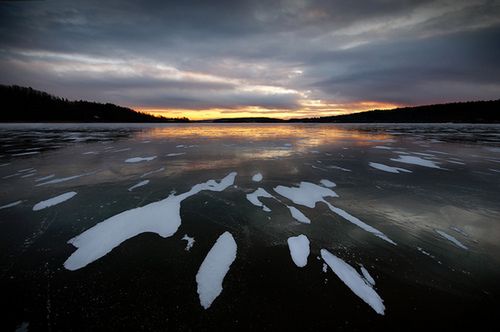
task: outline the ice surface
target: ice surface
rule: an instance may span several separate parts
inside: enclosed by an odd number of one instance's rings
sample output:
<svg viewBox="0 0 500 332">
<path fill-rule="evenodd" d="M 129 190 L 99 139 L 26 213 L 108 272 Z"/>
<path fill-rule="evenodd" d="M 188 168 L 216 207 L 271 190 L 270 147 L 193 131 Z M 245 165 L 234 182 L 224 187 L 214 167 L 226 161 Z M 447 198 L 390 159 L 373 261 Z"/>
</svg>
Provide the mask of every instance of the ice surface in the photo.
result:
<svg viewBox="0 0 500 332">
<path fill-rule="evenodd" d="M 261 173 L 257 173 L 253 175 L 252 179 L 253 180 L 251 181 L 258 182 L 262 181 L 263 177 Z"/>
<path fill-rule="evenodd" d="M 335 183 L 331 181 L 326 179 L 322 179 L 321 181 L 320 179 L 320 183 L 324 186 L 328 188 L 332 188 L 337 186 L 336 185 Z"/>
<path fill-rule="evenodd" d="M 454 237 L 440 230 L 436 230 L 436 232 L 446 239 L 453 243 L 457 246 L 463 249 L 467 250 L 468 248 L 459 241 Z"/>
<path fill-rule="evenodd" d="M 157 156 L 152 156 L 150 157 L 136 157 L 130 158 L 125 160 L 126 163 L 136 163 L 144 161 L 150 161 L 155 159 L 156 157 Z"/>
<path fill-rule="evenodd" d="M 254 205 L 260 207 L 262 207 L 264 211 L 269 212 L 271 211 L 268 207 L 263 204 L 259 199 L 259 197 L 271 198 L 275 198 L 270 194 L 263 188 L 259 188 L 254 192 L 246 195 L 246 198 Z"/>
<path fill-rule="evenodd" d="M 173 235 L 177 230 L 181 223 L 180 211 L 181 203 L 185 199 L 205 190 L 221 192 L 233 184 L 237 173 L 233 172 L 224 177 L 218 184 L 214 179 L 195 185 L 187 192 L 177 195 L 172 194 L 165 199 L 145 205 L 145 206 L 124 211 L 101 222 L 77 236 L 67 241 L 78 249 L 65 261 L 64 266 L 69 270 L 76 270 L 83 267 L 105 255 L 126 240 L 144 232 L 149 232 L 156 233 L 160 236 L 165 238 Z"/>
<path fill-rule="evenodd" d="M 299 222 L 307 224 L 309 224 L 311 223 L 310 219 L 306 216 L 299 210 L 296 208 L 292 206 L 287 206 L 287 207 L 290 211 L 293 218 Z"/>
<path fill-rule="evenodd" d="M 33 211 L 36 211 L 44 209 L 61 203 L 70 199 L 76 195 L 78 193 L 74 192 L 68 192 L 63 194 L 62 194 L 49 199 L 38 203 L 33 207 Z"/>
<path fill-rule="evenodd" d="M 381 170 L 387 172 L 393 173 L 397 173 L 404 172 L 411 173 L 412 171 L 402 168 L 388 166 L 383 164 L 371 162 L 368 165 L 376 169 Z"/>
<path fill-rule="evenodd" d="M 22 203 L 23 202 L 22 200 L 18 200 L 18 201 L 11 203 L 1 206 L 0 205 L 0 210 L 3 209 L 13 207 Z"/>
<path fill-rule="evenodd" d="M 369 284 L 374 285 L 375 285 L 375 280 L 373 278 L 366 269 L 362 265 L 361 267 L 361 271 L 364 278 Z"/>
<path fill-rule="evenodd" d="M 379 315 L 384 315 L 385 307 L 381 298 L 367 281 L 366 282 L 360 274 L 351 266 L 341 259 L 332 254 L 327 249 L 321 249 L 321 255 L 323 259 L 344 284 L 346 284 L 354 293 L 375 310 Z"/>
<path fill-rule="evenodd" d="M 192 237 L 190 237 L 186 234 L 185 234 L 182 239 L 183 240 L 187 241 L 186 247 L 185 249 L 186 251 L 190 251 L 190 250 L 193 246 L 195 242 L 195 239 Z"/>
<path fill-rule="evenodd" d="M 287 187 L 280 185 L 274 188 L 274 191 L 283 196 L 289 199 L 296 204 L 302 205 L 310 208 L 314 208 L 317 202 L 323 202 L 325 197 L 339 197 L 336 193 L 330 189 L 308 182 L 301 182 L 298 187 Z"/>
<path fill-rule="evenodd" d="M 299 267 L 303 267 L 307 265 L 307 259 L 309 255 L 310 251 L 309 245 L 310 243 L 308 239 L 305 235 L 301 234 L 301 235 L 294 237 L 289 237 L 287 241 L 292 259 L 295 264 Z"/>
<path fill-rule="evenodd" d="M 418 157 L 412 156 L 403 155 L 399 155 L 399 158 L 395 159 L 396 158 L 391 158 L 390 160 L 398 162 L 417 165 L 432 168 L 442 169 L 442 168 L 438 166 L 436 162 Z"/>
<path fill-rule="evenodd" d="M 181 152 L 179 153 L 170 153 L 165 156 L 169 157 L 178 156 L 186 154 L 186 152 Z"/>
<path fill-rule="evenodd" d="M 208 309 L 216 298 L 219 296 L 223 289 L 222 284 L 224 278 L 236 257 L 237 251 L 237 245 L 231 233 L 225 232 L 219 237 L 214 245 L 208 253 L 201 265 L 196 276 L 197 290 L 200 299 L 200 303 L 204 309 Z"/>
<path fill-rule="evenodd" d="M 128 187 L 128 191 L 131 191 L 136 188 L 147 185 L 150 181 L 151 180 L 144 180 L 134 185 L 129 188 Z"/>
</svg>

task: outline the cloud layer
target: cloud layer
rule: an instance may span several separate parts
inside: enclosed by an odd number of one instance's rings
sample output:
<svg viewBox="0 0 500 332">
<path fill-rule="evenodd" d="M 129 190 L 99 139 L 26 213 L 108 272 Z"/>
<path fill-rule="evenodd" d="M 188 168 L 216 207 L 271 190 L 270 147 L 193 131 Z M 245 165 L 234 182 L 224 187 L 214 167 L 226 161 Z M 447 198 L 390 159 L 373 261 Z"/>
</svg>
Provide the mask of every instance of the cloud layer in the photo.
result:
<svg viewBox="0 0 500 332">
<path fill-rule="evenodd" d="M 347 0 L 323 1 L 294 0 L 290 1 L 253 1 L 182 1 L 176 2 L 154 1 L 87 1 L 83 2 L 47 1 L 0 2 L 0 83 L 27 85 L 72 99 L 86 99 L 112 102 L 145 110 L 171 110 L 172 114 L 184 111 L 195 117 L 202 117 L 210 110 L 229 115 L 244 111 L 261 115 L 298 116 L 321 115 L 366 109 L 374 106 L 385 107 L 452 101 L 500 98 L 500 2 L 493 1 L 364 1 L 362 5 Z"/>
</svg>

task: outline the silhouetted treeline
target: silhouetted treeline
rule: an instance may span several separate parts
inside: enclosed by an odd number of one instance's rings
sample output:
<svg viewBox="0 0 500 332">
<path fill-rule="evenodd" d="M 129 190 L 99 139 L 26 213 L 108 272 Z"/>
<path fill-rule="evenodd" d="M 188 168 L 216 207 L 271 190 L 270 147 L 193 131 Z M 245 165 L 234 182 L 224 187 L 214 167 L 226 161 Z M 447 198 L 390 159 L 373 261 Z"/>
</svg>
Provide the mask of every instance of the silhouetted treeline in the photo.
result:
<svg viewBox="0 0 500 332">
<path fill-rule="evenodd" d="M 135 111 L 131 109 L 108 103 L 104 104 L 95 102 L 81 101 L 71 101 L 51 95 L 47 93 L 29 88 L 17 86 L 8 86 L 0 85 L 0 105 L 2 105 L 2 110 L 0 113 L 0 122 L 189 122 L 188 118 L 171 118 L 159 117 L 144 113 Z"/>
<path fill-rule="evenodd" d="M 500 123 L 500 99 L 493 101 L 478 101 L 454 103 L 440 104 L 421 106 L 400 108 L 389 110 L 376 110 L 364 112 L 342 115 L 315 118 L 297 119 L 290 120 L 290 122 L 309 122 L 332 123 Z"/>
<path fill-rule="evenodd" d="M 375 110 L 344 115 L 308 118 L 303 118 L 286 120 L 263 117 L 233 118 L 212 120 L 207 122 L 226 123 L 333 123 L 500 123 L 500 100 L 492 101 L 478 101 L 438 104 L 422 106 L 399 108 L 388 110 Z"/>
</svg>

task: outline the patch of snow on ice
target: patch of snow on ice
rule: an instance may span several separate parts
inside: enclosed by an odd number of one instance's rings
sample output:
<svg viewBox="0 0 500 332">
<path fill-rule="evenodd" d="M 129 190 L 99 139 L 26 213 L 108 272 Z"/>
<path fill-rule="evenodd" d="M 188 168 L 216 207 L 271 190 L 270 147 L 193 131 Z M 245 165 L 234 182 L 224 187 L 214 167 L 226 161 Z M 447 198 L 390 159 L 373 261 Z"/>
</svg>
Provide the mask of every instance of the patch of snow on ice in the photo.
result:
<svg viewBox="0 0 500 332">
<path fill-rule="evenodd" d="M 156 157 L 157 156 L 152 156 L 150 157 L 136 157 L 130 158 L 125 160 L 126 163 L 136 163 L 144 161 L 150 161 L 155 159 Z"/>
<path fill-rule="evenodd" d="M 31 155 L 38 154 L 41 152 L 37 151 L 33 151 L 31 152 L 27 152 L 12 154 L 12 156 L 22 156 Z"/>
<path fill-rule="evenodd" d="M 325 201 L 325 203 L 330 209 L 330 210 L 343 218 L 348 221 L 370 233 L 394 245 L 396 245 L 396 243 L 387 237 L 385 234 L 371 226 L 367 224 L 343 210 L 334 206 L 329 203 Z"/>
<path fill-rule="evenodd" d="M 328 206 L 330 210 L 355 225 L 392 244 L 397 245 L 392 241 L 386 235 L 343 210 L 332 205 L 323 198 L 328 197 L 339 197 L 336 193 L 330 189 L 308 182 L 301 182 L 299 187 L 287 187 L 280 185 L 274 188 L 274 191 L 283 196 L 289 199 L 296 204 L 302 205 L 310 208 L 314 208 L 318 202 L 323 202 Z"/>
<path fill-rule="evenodd" d="M 182 239 L 183 240 L 187 241 L 186 247 L 185 249 L 186 251 L 190 251 L 190 250 L 193 246 L 195 242 L 195 239 L 192 237 L 190 237 L 186 234 L 185 234 Z"/>
<path fill-rule="evenodd" d="M 76 270 L 85 266 L 109 253 L 113 249 L 128 239 L 142 233 L 149 232 L 155 233 L 164 238 L 172 236 L 177 230 L 181 224 L 180 209 L 182 201 L 204 190 L 220 192 L 233 185 L 237 172 L 232 172 L 225 177 L 218 183 L 214 180 L 210 180 L 206 182 L 194 185 L 188 192 L 177 195 L 172 194 L 165 199 L 136 208 L 122 212 L 107 219 L 101 222 L 77 236 L 67 241 L 78 249 L 64 262 L 65 268 L 69 270 Z"/>
<path fill-rule="evenodd" d="M 197 290 L 200 299 L 200 303 L 204 309 L 208 309 L 216 298 L 219 296 L 223 289 L 222 284 L 224 278 L 236 257 L 237 251 L 237 245 L 231 233 L 225 232 L 219 237 L 214 245 L 208 253 L 201 265 L 196 276 Z"/>
<path fill-rule="evenodd" d="M 375 146 L 372 148 L 379 149 L 391 150 L 393 149 L 392 147 L 384 146 Z"/>
<path fill-rule="evenodd" d="M 451 242 L 457 246 L 463 249 L 467 250 L 469 249 L 454 237 L 440 230 L 436 230 L 436 232 L 444 238 Z"/>
<path fill-rule="evenodd" d="M 337 166 L 333 165 L 329 165 L 331 166 L 327 166 L 327 168 L 340 170 L 343 171 L 347 172 L 351 172 L 351 170 Z"/>
<path fill-rule="evenodd" d="M 261 173 L 257 173 L 252 176 L 252 181 L 257 182 L 258 182 L 262 181 L 263 177 Z"/>
<path fill-rule="evenodd" d="M 289 199 L 296 204 L 302 205 L 310 208 L 314 208 L 317 202 L 321 202 L 324 201 L 324 197 L 339 197 L 336 193 L 330 189 L 308 182 L 301 182 L 298 187 L 287 187 L 280 185 L 274 188 L 274 191 L 283 196 Z"/>
<path fill-rule="evenodd" d="M 39 178 L 35 179 L 35 182 L 39 182 L 47 180 L 52 178 L 55 177 L 55 174 L 53 174 Z"/>
<path fill-rule="evenodd" d="M 320 179 L 320 183 L 324 186 L 328 188 L 332 188 L 336 187 L 336 184 L 335 183 L 331 181 L 326 179 L 322 179 L 321 181 Z"/>
<path fill-rule="evenodd" d="M 11 203 L 1 206 L 0 205 L 0 210 L 3 209 L 4 209 L 8 208 L 13 207 L 22 203 L 23 202 L 22 200 L 18 200 L 18 201 Z"/>
<path fill-rule="evenodd" d="M 367 282 L 373 286 L 374 284 L 375 286 L 375 280 L 373 278 L 366 269 L 362 265 L 361 267 L 361 271 L 364 278 Z"/>
<path fill-rule="evenodd" d="M 129 190 L 127 191 L 131 191 L 136 188 L 147 185 L 150 181 L 151 180 L 143 180 L 145 181 L 140 181 L 140 182 L 134 185 L 127 189 Z"/>
<path fill-rule="evenodd" d="M 55 184 L 71 180 L 75 179 L 88 175 L 95 173 L 96 172 L 89 172 L 91 173 L 86 173 L 73 176 L 71 176 L 63 178 L 59 178 L 55 179 L 45 182 L 40 183 L 34 186 L 43 186 L 49 184 Z"/>
<path fill-rule="evenodd" d="M 263 188 L 259 188 L 254 192 L 246 195 L 247 200 L 251 202 L 254 206 L 262 207 L 264 211 L 269 212 L 271 211 L 268 207 L 263 204 L 259 199 L 259 197 L 271 198 L 275 197 L 270 194 Z"/>
<path fill-rule="evenodd" d="M 36 211 L 44 209 L 61 203 L 70 199 L 76 195 L 78 193 L 74 192 L 68 192 L 63 194 L 56 196 L 44 201 L 42 201 L 33 206 L 33 211 Z"/>
<path fill-rule="evenodd" d="M 388 166 L 383 164 L 371 162 L 368 165 L 376 169 L 381 170 L 387 172 L 394 173 L 398 173 L 403 172 L 412 173 L 412 171 L 402 168 Z"/>
<path fill-rule="evenodd" d="M 372 286 L 362 278 L 354 268 L 341 259 L 332 254 L 327 249 L 321 249 L 321 255 L 323 259 L 344 284 L 348 286 L 352 291 L 379 314 L 384 316 L 385 307 L 381 298 L 372 287 Z"/>
<path fill-rule="evenodd" d="M 409 164 L 412 164 L 426 167 L 433 168 L 442 169 L 442 168 L 438 166 L 436 162 L 418 157 L 413 156 L 399 155 L 398 159 L 393 158 L 389 159 L 393 161 Z"/>
<path fill-rule="evenodd" d="M 140 178 L 142 178 L 155 173 L 164 171 L 165 169 L 166 168 L 162 167 L 161 168 L 151 171 L 145 173 L 140 176 Z"/>
<path fill-rule="evenodd" d="M 307 224 L 309 224 L 311 223 L 310 219 L 306 216 L 299 210 L 296 208 L 292 206 L 287 206 L 287 207 L 290 211 L 293 218 L 299 222 Z"/>
<path fill-rule="evenodd" d="M 179 153 L 169 153 L 165 156 L 170 157 L 178 156 L 186 154 L 186 152 L 183 152 Z"/>
<path fill-rule="evenodd" d="M 294 237 L 289 237 L 287 241 L 292 259 L 295 264 L 299 267 L 303 267 L 307 265 L 307 259 L 309 255 L 310 251 L 309 245 L 310 243 L 308 239 L 305 235 L 301 234 L 301 235 Z"/>
</svg>

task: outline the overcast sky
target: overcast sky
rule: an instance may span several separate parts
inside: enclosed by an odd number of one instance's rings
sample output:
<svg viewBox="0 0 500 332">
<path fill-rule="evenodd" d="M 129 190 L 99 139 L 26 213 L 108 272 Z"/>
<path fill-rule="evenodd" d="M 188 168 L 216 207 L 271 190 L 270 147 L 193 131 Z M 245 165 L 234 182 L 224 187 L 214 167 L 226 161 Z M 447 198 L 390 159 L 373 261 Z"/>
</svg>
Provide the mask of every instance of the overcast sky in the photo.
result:
<svg viewBox="0 0 500 332">
<path fill-rule="evenodd" d="M 251 115 L 258 116 L 296 117 L 330 114 L 396 106 L 500 98 L 500 1 L 406 1 L 375 0 L 362 2 L 346 0 L 318 1 L 297 0 L 289 1 L 101 1 L 0 1 L 0 83 L 29 86 L 71 99 L 82 99 L 113 103 L 141 110 L 161 111 L 168 116 L 186 115 L 192 118 Z"/>
</svg>

